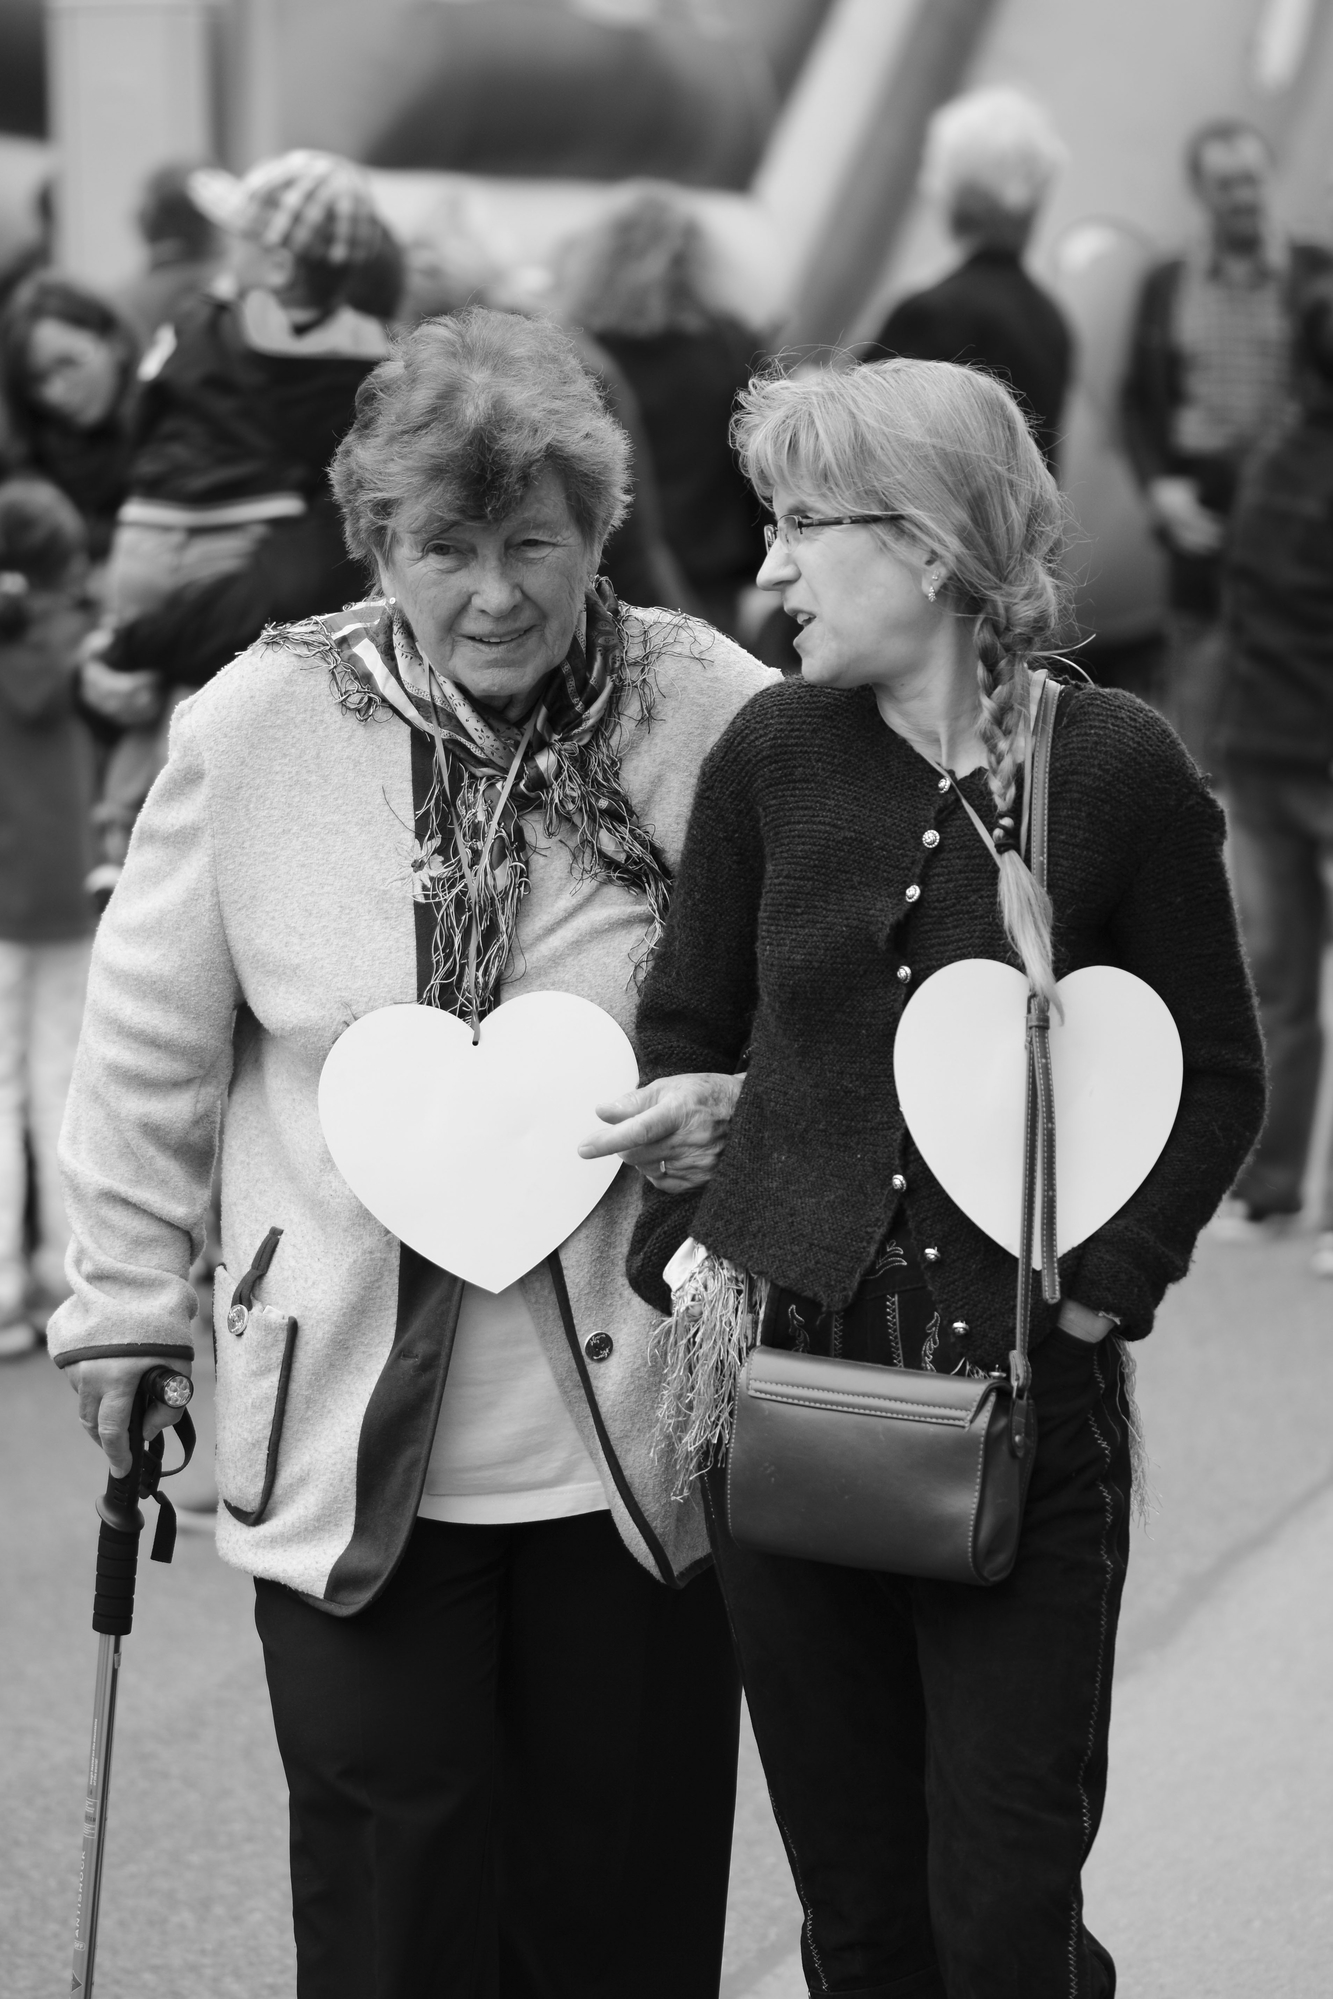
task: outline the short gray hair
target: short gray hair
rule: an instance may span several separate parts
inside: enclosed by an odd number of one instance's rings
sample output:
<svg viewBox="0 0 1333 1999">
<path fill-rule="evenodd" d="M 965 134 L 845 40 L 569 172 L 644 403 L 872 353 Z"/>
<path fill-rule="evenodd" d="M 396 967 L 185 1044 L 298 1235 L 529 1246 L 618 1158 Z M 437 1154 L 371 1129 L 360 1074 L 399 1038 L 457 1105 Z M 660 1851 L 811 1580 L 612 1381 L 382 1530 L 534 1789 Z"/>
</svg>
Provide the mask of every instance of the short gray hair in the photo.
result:
<svg viewBox="0 0 1333 1999">
<path fill-rule="evenodd" d="M 475 307 L 425 322 L 397 343 L 393 356 L 375 369 L 358 390 L 356 418 L 333 459 L 330 477 L 350 553 L 366 561 L 385 555 L 398 535 L 421 542 L 445 521 L 506 519 L 535 480 L 549 470 L 560 479 L 575 526 L 588 549 L 597 551 L 628 510 L 630 439 L 604 406 L 600 390 L 567 332 L 553 321 Z"/>
<path fill-rule="evenodd" d="M 922 191 L 940 202 L 951 216 L 974 196 L 1008 214 L 1027 216 L 1036 210 L 1069 155 L 1045 109 L 1025 93 L 1006 85 L 968 92 L 943 105 L 932 117 L 927 129 L 921 177 Z"/>
</svg>

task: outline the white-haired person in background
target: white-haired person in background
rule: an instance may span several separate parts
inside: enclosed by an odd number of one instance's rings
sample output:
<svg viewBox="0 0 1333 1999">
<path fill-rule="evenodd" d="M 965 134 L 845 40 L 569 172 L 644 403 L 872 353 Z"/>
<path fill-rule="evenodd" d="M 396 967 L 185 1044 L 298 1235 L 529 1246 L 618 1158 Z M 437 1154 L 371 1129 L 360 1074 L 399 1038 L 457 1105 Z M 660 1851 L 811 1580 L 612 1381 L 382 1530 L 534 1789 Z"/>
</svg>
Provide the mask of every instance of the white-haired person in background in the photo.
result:
<svg viewBox="0 0 1333 1999">
<path fill-rule="evenodd" d="M 869 358 L 889 354 L 978 365 L 999 376 L 1021 401 L 1049 467 L 1055 471 L 1061 419 L 1071 371 L 1072 336 L 1059 305 L 1025 270 L 1022 260 L 1039 209 L 1068 154 L 1044 109 L 1021 91 L 1001 86 L 972 91 L 944 105 L 931 119 L 927 132 L 921 178 L 922 191 L 942 209 L 949 229 L 963 251 L 963 261 L 938 284 L 899 301 L 880 330 Z"/>
</svg>

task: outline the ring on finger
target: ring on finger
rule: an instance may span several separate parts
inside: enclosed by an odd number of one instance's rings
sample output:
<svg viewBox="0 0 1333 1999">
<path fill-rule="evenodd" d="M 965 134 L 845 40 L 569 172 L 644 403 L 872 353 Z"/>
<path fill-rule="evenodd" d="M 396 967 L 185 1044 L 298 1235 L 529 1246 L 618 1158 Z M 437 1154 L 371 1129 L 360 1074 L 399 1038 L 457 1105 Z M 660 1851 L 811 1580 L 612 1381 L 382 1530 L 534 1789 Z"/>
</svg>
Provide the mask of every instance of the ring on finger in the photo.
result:
<svg viewBox="0 0 1333 1999">
<path fill-rule="evenodd" d="M 668 1167 L 665 1158 L 662 1158 L 659 1163 L 659 1177 L 664 1178 L 668 1176 Z"/>
</svg>

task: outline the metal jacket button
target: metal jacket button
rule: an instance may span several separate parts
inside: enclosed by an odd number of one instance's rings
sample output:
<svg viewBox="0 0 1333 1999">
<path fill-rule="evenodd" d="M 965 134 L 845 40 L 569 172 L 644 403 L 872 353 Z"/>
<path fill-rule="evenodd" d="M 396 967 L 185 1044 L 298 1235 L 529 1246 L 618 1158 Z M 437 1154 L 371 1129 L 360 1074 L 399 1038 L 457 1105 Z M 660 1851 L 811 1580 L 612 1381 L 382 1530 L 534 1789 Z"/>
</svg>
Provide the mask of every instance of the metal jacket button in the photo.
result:
<svg viewBox="0 0 1333 1999">
<path fill-rule="evenodd" d="M 940 838 L 939 832 L 933 828 L 925 831 L 922 836 L 922 843 L 928 849 L 933 849 L 939 844 Z"/>
<path fill-rule="evenodd" d="M 600 1331 L 592 1333 L 584 1343 L 584 1351 L 587 1358 L 594 1363 L 600 1363 L 609 1358 L 613 1350 L 614 1342 L 609 1334 Z"/>
<path fill-rule="evenodd" d="M 924 1257 L 927 1262 L 935 1263 L 941 1260 L 941 1252 L 936 1246 L 926 1246 L 923 1252 Z"/>
<path fill-rule="evenodd" d="M 249 1316 L 247 1308 L 243 1304 L 235 1303 L 229 1309 L 226 1320 L 227 1329 L 233 1336 L 241 1337 L 247 1329 Z"/>
<path fill-rule="evenodd" d="M 946 777 L 941 777 L 938 781 L 938 790 L 945 793 L 950 787 L 950 780 Z"/>
<path fill-rule="evenodd" d="M 911 969 L 906 965 L 900 965 L 897 969 L 896 977 L 901 983 L 905 984 L 910 982 L 912 975 Z"/>
<path fill-rule="evenodd" d="M 921 890 L 919 884 L 912 884 L 905 890 L 905 898 L 908 903 L 915 903 L 919 898 L 921 894 Z"/>
<path fill-rule="evenodd" d="M 891 1182 L 891 1186 L 894 1191 L 900 1194 L 906 1191 L 907 1183 L 904 1175 L 900 1173 L 895 1173 L 892 1177 Z"/>
</svg>

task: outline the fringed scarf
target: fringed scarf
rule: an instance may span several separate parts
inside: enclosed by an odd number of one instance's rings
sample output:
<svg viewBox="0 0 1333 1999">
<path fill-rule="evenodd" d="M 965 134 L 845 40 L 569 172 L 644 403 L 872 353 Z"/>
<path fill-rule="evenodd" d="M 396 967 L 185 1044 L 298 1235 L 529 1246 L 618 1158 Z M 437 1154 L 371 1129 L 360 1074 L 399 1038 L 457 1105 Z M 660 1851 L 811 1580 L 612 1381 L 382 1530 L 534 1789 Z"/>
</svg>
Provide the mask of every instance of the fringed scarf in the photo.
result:
<svg viewBox="0 0 1333 1999">
<path fill-rule="evenodd" d="M 425 661 L 407 624 L 384 603 L 360 606 L 330 631 L 336 653 L 335 686 L 344 705 L 364 714 L 382 702 L 433 740 L 434 780 L 418 822 L 411 857 L 413 898 L 434 910 L 431 975 L 422 1001 L 469 1018 L 477 1034 L 481 1018 L 495 1005 L 529 879 L 522 815 L 537 808 L 547 837 L 571 834 L 584 871 L 643 895 L 652 920 L 645 957 L 660 936 L 671 888 L 666 862 L 637 821 L 623 789 L 613 723 L 626 673 L 623 637 L 614 593 L 600 577 L 586 597 L 582 628 L 564 661 L 551 671 L 527 720 L 515 726 L 490 715 Z"/>
<path fill-rule="evenodd" d="M 757 1344 L 769 1284 L 690 1239 L 679 1250 L 663 1274 L 671 1291 L 672 1314 L 654 1330 L 654 1351 L 663 1368 L 656 1427 L 656 1448 L 673 1458 L 677 1475 L 672 1497 L 683 1500 L 699 1475 L 725 1457 L 730 1443 L 737 1386 L 748 1353 Z"/>
</svg>

